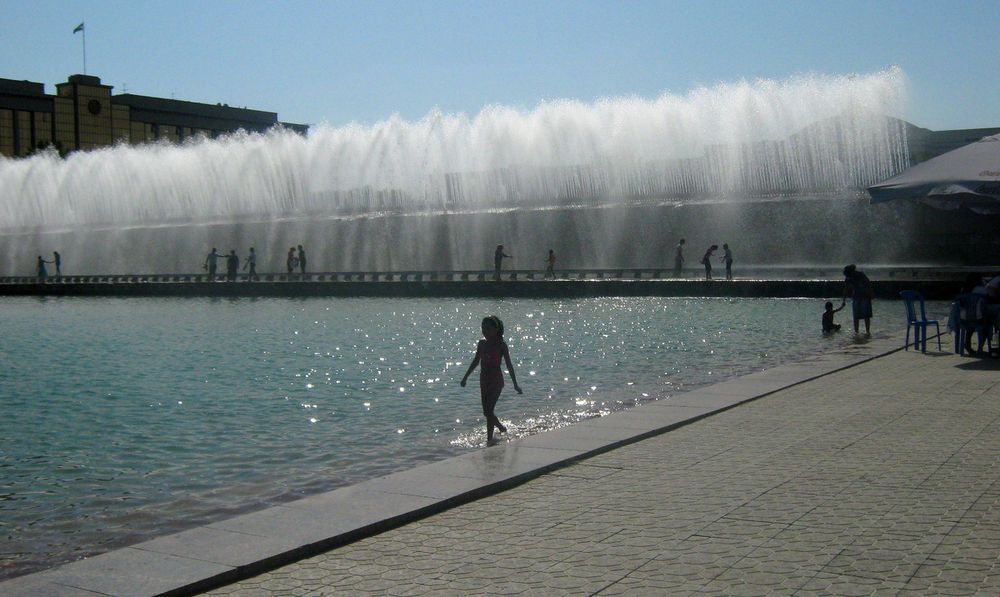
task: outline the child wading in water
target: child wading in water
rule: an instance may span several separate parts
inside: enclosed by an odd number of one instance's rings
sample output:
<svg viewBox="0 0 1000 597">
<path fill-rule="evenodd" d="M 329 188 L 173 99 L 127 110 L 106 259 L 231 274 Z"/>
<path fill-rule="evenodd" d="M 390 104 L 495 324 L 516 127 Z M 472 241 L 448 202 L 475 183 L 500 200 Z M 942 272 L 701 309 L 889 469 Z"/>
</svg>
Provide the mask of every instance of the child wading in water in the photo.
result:
<svg viewBox="0 0 1000 597">
<path fill-rule="evenodd" d="M 482 319 L 482 332 L 484 339 L 479 341 L 474 359 L 461 382 L 462 387 L 466 386 L 467 379 L 477 365 L 481 365 L 480 374 L 480 384 L 483 413 L 487 420 L 487 446 L 495 445 L 494 427 L 501 433 L 506 433 L 507 429 L 495 415 L 494 410 L 504 385 L 503 375 L 500 366 L 502 357 L 505 361 L 515 390 L 519 394 L 523 393 L 516 380 L 514 369 L 511 363 L 508 347 L 503 340 L 504 327 L 502 322 L 496 315 Z"/>
<path fill-rule="evenodd" d="M 845 308 L 845 302 L 843 302 L 839 308 L 835 309 L 833 307 L 833 303 L 829 301 L 825 303 L 825 310 L 822 317 L 822 330 L 824 334 L 835 332 L 841 329 L 840 325 L 834 323 L 834 314 Z"/>
</svg>

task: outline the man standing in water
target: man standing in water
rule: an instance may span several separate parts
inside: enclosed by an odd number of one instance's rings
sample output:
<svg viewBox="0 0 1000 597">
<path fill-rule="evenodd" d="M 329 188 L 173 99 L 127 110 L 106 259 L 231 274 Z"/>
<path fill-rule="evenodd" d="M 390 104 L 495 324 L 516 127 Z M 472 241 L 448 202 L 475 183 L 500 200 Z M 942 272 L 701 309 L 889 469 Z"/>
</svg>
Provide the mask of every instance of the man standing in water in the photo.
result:
<svg viewBox="0 0 1000 597">
<path fill-rule="evenodd" d="M 674 269 L 674 277 L 680 277 L 682 272 L 682 267 L 684 262 L 683 253 L 683 246 L 685 243 L 685 239 L 681 238 L 676 246 L 675 252 Z"/>
</svg>

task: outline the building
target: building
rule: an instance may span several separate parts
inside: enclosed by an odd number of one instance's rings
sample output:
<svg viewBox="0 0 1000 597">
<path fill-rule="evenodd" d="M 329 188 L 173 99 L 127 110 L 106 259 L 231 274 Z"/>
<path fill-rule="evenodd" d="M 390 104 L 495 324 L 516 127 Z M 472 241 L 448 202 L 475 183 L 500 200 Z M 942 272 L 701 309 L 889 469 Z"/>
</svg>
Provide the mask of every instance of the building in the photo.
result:
<svg viewBox="0 0 1000 597">
<path fill-rule="evenodd" d="M 1000 127 L 935 131 L 918 127 L 907 123 L 907 139 L 912 163 L 919 163 L 968 144 L 976 142 L 985 137 L 1000 134 Z"/>
<path fill-rule="evenodd" d="M 69 76 L 67 82 L 56 84 L 56 95 L 45 94 L 43 83 L 0 79 L 0 155 L 11 157 L 25 156 L 51 145 L 63 153 L 78 150 L 91 150 L 123 142 L 137 144 L 161 141 L 179 142 L 191 137 L 203 136 L 212 138 L 239 130 L 262 132 L 279 125 L 304 134 L 309 128 L 305 125 L 278 122 L 276 113 L 249 109 L 129 94 L 112 95 L 112 86 L 102 84 L 98 77 L 78 74 Z"/>
</svg>

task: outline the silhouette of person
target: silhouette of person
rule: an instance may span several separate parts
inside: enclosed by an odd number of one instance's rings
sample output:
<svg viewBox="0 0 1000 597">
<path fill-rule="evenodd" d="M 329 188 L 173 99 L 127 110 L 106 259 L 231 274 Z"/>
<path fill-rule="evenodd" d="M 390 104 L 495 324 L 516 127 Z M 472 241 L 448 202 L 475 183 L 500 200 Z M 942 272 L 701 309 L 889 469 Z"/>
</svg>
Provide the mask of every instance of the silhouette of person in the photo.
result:
<svg viewBox="0 0 1000 597">
<path fill-rule="evenodd" d="M 231 282 L 235 282 L 237 278 L 239 269 L 239 259 L 236 253 L 235 249 L 233 249 L 226 259 L 227 271 L 227 279 Z"/>
<path fill-rule="evenodd" d="M 52 262 L 44 260 L 40 254 L 37 258 L 37 277 L 41 279 L 47 278 L 47 270 L 45 264 L 48 263 L 52 263 Z"/>
<path fill-rule="evenodd" d="M 852 311 L 855 334 L 859 333 L 859 321 L 864 318 L 865 326 L 865 334 L 870 336 L 870 322 L 872 315 L 872 300 L 875 295 L 871 281 L 864 273 L 857 269 L 855 264 L 850 264 L 844 268 L 843 272 L 845 277 L 844 300 L 849 293 L 852 297 Z"/>
<path fill-rule="evenodd" d="M 724 242 L 723 246 L 724 254 L 721 260 L 725 263 L 726 271 L 726 280 L 733 280 L 732 271 L 733 256 L 728 244 Z"/>
<path fill-rule="evenodd" d="M 712 280 L 712 272 L 711 259 L 714 253 L 714 251 L 718 250 L 718 246 L 714 244 L 708 248 L 701 261 L 705 268 L 706 280 Z"/>
<path fill-rule="evenodd" d="M 298 264 L 298 259 L 295 254 L 295 247 L 290 247 L 286 260 L 287 270 L 288 274 L 292 274 Z"/>
<path fill-rule="evenodd" d="M 304 250 L 302 245 L 298 245 L 298 262 L 300 269 L 301 275 L 302 273 L 303 277 L 306 272 L 306 264 L 307 266 L 306 254 Z"/>
<path fill-rule="evenodd" d="M 974 272 L 967 275 L 961 287 L 960 294 L 976 294 L 987 295 L 987 289 L 984 283 L 984 277 L 982 273 Z M 970 315 L 967 310 L 967 306 L 956 300 L 952 305 L 951 311 L 949 315 L 949 327 L 954 330 L 958 330 L 961 319 L 978 319 L 981 313 Z M 967 352 L 973 355 L 972 342 L 972 334 L 966 332 L 964 345 Z"/>
<path fill-rule="evenodd" d="M 547 259 L 547 266 L 544 277 L 555 279 L 554 269 L 554 265 L 556 261 L 556 257 L 553 250 L 549 248 Z"/>
<path fill-rule="evenodd" d="M 259 280 L 256 271 L 256 257 L 255 250 L 252 246 L 249 250 L 249 254 L 246 259 L 243 270 L 245 270 L 249 267 L 247 279 L 249 281 Z"/>
<path fill-rule="evenodd" d="M 503 373 L 500 367 L 502 358 L 505 362 L 515 390 L 519 394 L 523 393 L 516 380 L 514 369 L 511 362 L 508 347 L 503 339 L 504 325 L 497 316 L 489 316 L 482 320 L 481 328 L 484 339 L 478 342 L 475 357 L 460 383 L 461 387 L 465 387 L 469 376 L 476 367 L 480 365 L 480 387 L 483 412 L 487 422 L 487 446 L 495 445 L 494 427 L 501 433 L 506 433 L 507 429 L 495 415 L 495 408 L 504 385 Z"/>
<path fill-rule="evenodd" d="M 503 250 L 503 245 L 498 245 L 495 251 L 494 259 L 495 271 L 495 279 L 498 280 L 500 279 L 500 274 L 502 266 L 502 262 L 503 258 L 512 258 L 512 256 L 505 254 Z"/>
<path fill-rule="evenodd" d="M 217 260 L 223 255 L 220 255 L 215 247 L 213 247 L 207 256 L 203 268 L 208 270 L 209 281 L 214 281 L 215 279 L 217 268 Z"/>
<path fill-rule="evenodd" d="M 56 271 L 56 276 L 61 276 L 61 256 L 59 252 L 55 251 L 53 253 L 53 259 L 52 263 L 55 265 Z"/>
<path fill-rule="evenodd" d="M 825 310 L 822 317 L 822 330 L 824 334 L 835 332 L 841 329 L 840 325 L 834 323 L 834 314 L 840 311 L 845 307 L 846 301 L 842 301 L 841 307 L 833 310 L 833 303 L 829 301 L 825 303 Z"/>
<path fill-rule="evenodd" d="M 681 238 L 676 246 L 674 264 L 674 277 L 680 277 L 681 275 L 684 261 L 683 252 L 683 247 L 686 242 L 684 238 Z"/>
</svg>

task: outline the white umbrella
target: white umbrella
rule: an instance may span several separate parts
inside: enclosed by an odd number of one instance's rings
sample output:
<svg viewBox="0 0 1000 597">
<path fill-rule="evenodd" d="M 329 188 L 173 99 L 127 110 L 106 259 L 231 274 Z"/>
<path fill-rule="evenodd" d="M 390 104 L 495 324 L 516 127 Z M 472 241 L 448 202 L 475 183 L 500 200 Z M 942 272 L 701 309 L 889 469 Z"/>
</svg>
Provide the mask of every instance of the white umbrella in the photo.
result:
<svg viewBox="0 0 1000 597">
<path fill-rule="evenodd" d="M 965 207 L 975 212 L 985 214 L 1000 214 L 1000 135 L 992 135 L 918 164 L 887 180 L 867 188 L 873 204 L 900 198 L 914 200 L 941 209 L 953 209 Z"/>
</svg>

